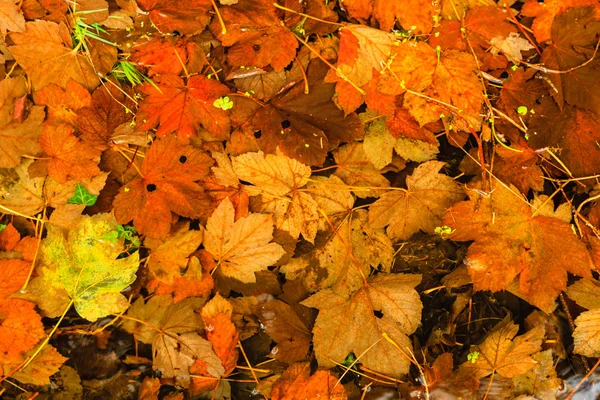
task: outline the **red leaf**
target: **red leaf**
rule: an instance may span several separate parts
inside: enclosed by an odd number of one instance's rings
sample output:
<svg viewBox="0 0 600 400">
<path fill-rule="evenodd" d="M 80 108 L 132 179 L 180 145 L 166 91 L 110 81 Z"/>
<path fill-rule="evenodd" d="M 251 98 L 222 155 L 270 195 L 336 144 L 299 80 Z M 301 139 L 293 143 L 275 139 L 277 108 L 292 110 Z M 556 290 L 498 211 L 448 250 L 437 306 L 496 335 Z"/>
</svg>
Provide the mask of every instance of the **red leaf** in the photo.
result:
<svg viewBox="0 0 600 400">
<path fill-rule="evenodd" d="M 175 75 L 165 75 L 155 80 L 160 90 L 147 83 L 141 89 L 147 96 L 141 104 L 137 116 L 137 121 L 143 121 L 140 130 L 147 130 L 160 125 L 156 135 L 163 137 L 172 132 L 177 132 L 178 137 L 186 142 L 191 136 L 195 136 L 200 126 L 204 126 L 216 140 L 225 140 L 229 138 L 230 122 L 228 112 L 214 106 L 215 100 L 229 93 L 229 89 L 218 81 L 199 75 L 190 78 L 186 84 L 181 78 Z"/>
</svg>

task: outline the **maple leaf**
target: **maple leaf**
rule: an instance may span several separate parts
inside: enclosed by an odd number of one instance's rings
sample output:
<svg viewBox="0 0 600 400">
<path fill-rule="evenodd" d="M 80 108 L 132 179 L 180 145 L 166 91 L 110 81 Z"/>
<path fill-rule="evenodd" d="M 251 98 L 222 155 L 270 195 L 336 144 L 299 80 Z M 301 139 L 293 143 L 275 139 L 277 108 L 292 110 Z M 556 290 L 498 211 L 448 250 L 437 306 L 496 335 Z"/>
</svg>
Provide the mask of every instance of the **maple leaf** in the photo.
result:
<svg viewBox="0 0 600 400">
<path fill-rule="evenodd" d="M 444 353 L 437 358 L 431 367 L 424 366 L 425 376 L 428 387 L 424 392 L 429 392 L 432 397 L 440 396 L 440 398 L 444 398 L 450 394 L 456 395 L 457 397 L 470 395 L 479 388 L 479 379 L 469 371 L 461 370 L 453 371 L 453 361 L 451 353 Z"/>
<path fill-rule="evenodd" d="M 561 109 L 565 103 L 579 106 L 600 113 L 600 86 L 599 82 L 600 61 L 596 60 L 589 61 L 593 53 L 593 49 L 597 42 L 597 37 L 600 32 L 600 9 L 596 2 L 596 7 L 578 7 L 569 9 L 556 17 L 552 25 L 552 44 L 546 47 L 542 55 L 541 60 L 548 69 L 567 71 L 573 68 L 569 73 L 553 74 L 548 74 L 548 78 L 553 83 L 554 89 L 551 93 Z"/>
<path fill-rule="evenodd" d="M 104 150 L 120 125 L 125 124 L 129 125 L 131 118 L 131 110 L 135 108 L 135 103 L 132 101 L 130 93 L 126 88 L 109 84 L 98 87 L 91 96 L 90 103 L 76 110 L 76 114 L 75 125 L 80 133 L 83 140 L 90 145 Z"/>
<path fill-rule="evenodd" d="M 243 217 L 234 222 L 234 210 L 231 201 L 226 198 L 219 205 L 208 220 L 203 242 L 205 248 L 214 258 L 225 275 L 239 280 L 243 282 L 256 282 L 255 272 L 266 270 L 269 266 L 273 265 L 285 254 L 285 250 L 277 243 L 270 243 L 273 238 L 273 223 L 270 215 L 250 213 L 247 217 Z"/>
<path fill-rule="evenodd" d="M 263 0 L 247 0 L 222 9 L 222 17 L 227 30 L 226 35 L 222 31 L 221 25 L 214 21 L 209 28 L 217 38 L 221 40 L 222 45 L 228 47 L 228 62 L 235 66 L 245 66 L 250 65 L 262 68 L 271 65 L 276 72 L 281 71 L 295 58 L 298 43 L 293 33 L 281 25 L 281 22 L 276 13 L 276 9 L 271 2 Z"/>
<path fill-rule="evenodd" d="M 261 211 L 272 214 L 276 227 L 289 232 L 292 237 L 297 239 L 301 233 L 305 239 L 312 243 L 316 235 L 319 216 L 317 209 L 317 204 L 310 194 L 299 190 L 307 183 L 311 174 L 311 169 L 300 162 L 282 155 L 265 155 L 261 152 L 247 153 L 232 159 L 232 168 L 239 179 L 254 184 L 261 195 L 262 207 Z"/>
<path fill-rule="evenodd" d="M 224 370 L 221 361 L 213 351 L 211 342 L 202 338 L 198 332 L 202 327 L 200 315 L 194 311 L 202 306 L 203 299 L 195 298 L 185 299 L 173 305 L 170 296 L 153 296 L 146 304 L 141 296 L 127 312 L 121 324 L 126 331 L 133 333 L 136 339 L 144 343 L 152 344 L 153 352 L 153 368 L 161 372 L 162 376 L 166 378 L 176 378 L 178 383 L 185 387 L 189 386 L 190 382 L 189 367 L 194 363 L 195 359 L 201 359 L 206 363 L 209 375 L 215 377 L 222 376 Z"/>
<path fill-rule="evenodd" d="M 249 67 L 241 69 L 228 75 L 227 79 L 233 79 L 235 84 L 241 91 L 251 93 L 257 98 L 264 101 L 268 101 L 273 97 L 285 86 L 286 80 L 286 75 L 285 71 L 281 71 L 277 72 L 273 71 L 268 72 L 262 69 Z"/>
<path fill-rule="evenodd" d="M 208 298 L 214 286 L 214 281 L 208 269 L 204 269 L 197 257 L 192 257 L 189 262 L 185 274 L 174 276 L 172 284 L 168 284 L 157 279 L 151 280 L 146 286 L 148 290 L 159 295 L 166 294 L 173 294 L 173 303 L 177 303 L 182 300 L 189 297 L 199 297 Z M 212 256 L 208 255 L 209 256 L 212 262 Z"/>
<path fill-rule="evenodd" d="M 22 361 L 23 353 L 33 348 L 45 335 L 41 317 L 35 312 L 35 304 L 21 299 L 0 299 L 0 360 L 5 361 Z"/>
<path fill-rule="evenodd" d="M 439 120 L 441 115 L 456 111 L 464 121 L 458 120 L 455 124 L 459 129 L 468 130 L 468 123 L 478 130 L 481 125 L 480 109 L 483 103 L 483 94 L 481 84 L 477 76 L 473 71 L 477 71 L 477 64 L 470 53 L 453 50 L 447 50 L 440 55 L 439 60 L 435 50 L 423 42 L 408 42 L 395 46 L 391 64 L 380 81 L 379 90 L 387 94 L 402 94 L 408 89 L 430 97 L 457 108 L 431 104 L 425 97 L 407 93 L 404 99 L 404 106 L 421 126 Z"/>
<path fill-rule="evenodd" d="M 164 239 L 170 231 L 171 223 L 171 212 L 186 217 L 195 218 L 199 217 L 208 200 L 202 189 L 196 182 L 206 176 L 213 162 L 211 158 L 201 151 L 190 146 L 180 145 L 174 135 L 155 141 L 146 154 L 141 168 L 142 176 L 121 187 L 113 203 L 117 221 L 121 224 L 125 224 L 133 220 L 134 226 L 139 233 L 153 238 Z"/>
<path fill-rule="evenodd" d="M 151 250 L 148 263 L 148 267 L 154 278 L 167 283 L 173 283 L 173 279 L 181 275 L 181 270 L 185 269 L 188 263 L 188 257 L 202 244 L 203 231 L 189 230 L 189 224 L 186 223 L 179 227 L 164 240 L 148 238 L 144 241 L 144 246 Z"/>
<path fill-rule="evenodd" d="M 17 1 L 13 0 L 2 0 L 0 3 L 0 33 L 6 37 L 7 31 L 18 32 L 25 32 L 25 19 L 23 13 L 19 11 L 20 5 Z"/>
<path fill-rule="evenodd" d="M 204 126 L 215 139 L 222 140 L 229 138 L 230 120 L 227 112 L 214 106 L 214 102 L 219 98 L 229 93 L 229 89 L 214 79 L 209 79 L 202 75 L 198 75 L 188 78 L 187 82 L 175 75 L 169 74 L 155 78 L 155 86 L 148 83 L 143 85 L 140 90 L 148 96 L 141 102 L 136 119 L 144 122 L 138 129 L 147 130 L 160 125 L 156 133 L 160 138 L 176 131 L 179 138 L 184 142 L 188 141 L 190 136 L 195 136 L 200 126 Z"/>
<path fill-rule="evenodd" d="M 599 131 L 595 128 L 600 122 L 600 116 L 593 112 L 575 107 L 566 106 L 561 110 L 551 98 L 544 96 L 539 101 L 539 105 L 533 108 L 536 113 L 528 115 L 527 121 L 530 131 L 528 143 L 533 149 L 540 149 L 546 147 L 557 147 L 561 149 L 560 156 L 561 161 L 566 165 L 573 176 L 577 177 L 597 174 L 597 166 L 600 161 L 600 148 L 594 144 L 600 139 Z M 582 181 L 589 184 L 590 181 Z"/>
<path fill-rule="evenodd" d="M 37 156 L 41 151 L 39 142 L 42 132 L 42 123 L 45 117 L 43 107 L 35 107 L 31 110 L 27 119 L 22 122 L 14 122 L 0 127 L 0 168 L 13 168 L 20 165 L 22 155 Z"/>
<path fill-rule="evenodd" d="M 536 366 L 537 362 L 531 356 L 540 351 L 545 332 L 543 326 L 538 326 L 515 339 L 519 326 L 508 319 L 496 325 L 492 331 L 488 333 L 482 343 L 471 347 L 470 353 L 479 352 L 475 362 L 469 360 L 463 363 L 459 368 L 472 372 L 478 379 L 497 373 L 504 378 L 512 378 L 527 372 Z"/>
<path fill-rule="evenodd" d="M 368 221 L 366 210 L 358 210 L 353 213 L 347 213 L 344 218 L 336 227 L 335 233 L 329 230 L 319 238 L 317 242 L 318 246 L 312 252 L 293 259 L 281 269 L 288 279 L 299 275 L 303 277 L 306 287 L 315 290 L 319 288 L 331 288 L 337 295 L 349 295 L 361 287 L 364 282 L 363 276 L 367 276 L 372 268 L 380 268 L 384 271 L 389 272 L 391 268 L 394 252 L 391 241 L 385 234 L 383 229 L 373 228 Z M 323 268 L 327 274 L 325 278 L 322 273 Z"/>
<path fill-rule="evenodd" d="M 169 74 L 178 75 L 182 72 L 184 67 L 188 60 L 187 48 L 188 40 L 166 37 L 151 36 L 142 41 L 137 41 L 131 48 L 132 53 L 131 60 L 136 66 L 148 68 L 148 76 L 152 77 L 155 75 Z"/>
<path fill-rule="evenodd" d="M 334 154 L 337 167 L 334 174 L 339 177 L 350 186 L 359 186 L 353 191 L 356 196 L 361 198 L 372 197 L 378 197 L 378 190 L 371 190 L 371 188 L 384 187 L 388 187 L 390 183 L 373 165 L 367 157 L 363 144 L 356 142 L 341 146 Z M 362 190 L 360 187 L 366 187 Z"/>
<path fill-rule="evenodd" d="M 600 354 L 600 330 L 598 324 L 600 320 L 600 303 L 599 299 L 600 291 L 600 285 L 597 280 L 587 279 L 582 279 L 567 288 L 567 295 L 580 306 L 589 310 L 582 313 L 576 318 L 575 323 L 576 327 L 573 333 L 574 345 L 575 345 L 574 352 L 589 357 L 598 357 Z"/>
<path fill-rule="evenodd" d="M 124 311 L 129 305 L 124 296 L 119 293 L 135 280 L 138 267 L 139 255 L 135 253 L 125 258 L 118 258 L 124 250 L 123 239 L 114 244 L 104 238 L 116 228 L 116 222 L 111 214 L 98 214 L 92 217 L 84 217 L 77 228 L 69 231 L 67 237 L 60 231 L 54 230 L 49 233 L 43 244 L 44 259 L 47 263 L 54 277 L 64 289 L 81 317 L 93 321 L 110 314 Z"/>
<path fill-rule="evenodd" d="M 344 385 L 338 385 L 338 380 L 332 375 L 330 371 L 318 370 L 312 376 L 310 373 L 310 362 L 294 364 L 287 368 L 280 377 L 273 385 L 271 396 L 272 400 L 300 400 L 307 399 L 324 398 L 332 400 L 348 399 Z"/>
<path fill-rule="evenodd" d="M 224 369 L 223 377 L 227 376 L 235 369 L 238 358 L 238 352 L 237 348 L 239 335 L 235 326 L 231 321 L 233 310 L 233 306 L 218 293 L 202 308 L 201 316 L 207 331 L 207 338 L 212 344 L 214 352 L 220 359 Z"/>
<path fill-rule="evenodd" d="M 528 17 L 535 17 L 531 26 L 534 34 L 538 42 L 542 43 L 552 39 L 552 28 L 554 20 L 558 15 L 571 8 L 575 7 L 594 6 L 598 20 L 600 17 L 600 8 L 597 7 L 598 3 L 594 0 L 548 0 L 541 4 L 534 0 L 527 0 L 523 6 L 521 13 Z"/>
<path fill-rule="evenodd" d="M 422 33 L 426 34 L 430 32 L 432 28 L 432 23 L 438 12 L 437 3 L 436 4 L 414 0 L 400 3 L 396 2 L 390 2 L 383 0 L 345 0 L 344 7 L 348 9 L 350 15 L 356 18 L 367 19 L 373 16 L 379 24 L 380 28 L 385 31 L 388 31 L 394 27 L 396 18 L 402 26 L 417 33 Z"/>
<path fill-rule="evenodd" d="M 34 102 L 39 105 L 46 105 L 48 109 L 48 113 L 47 124 L 58 124 L 63 123 L 75 125 L 77 121 L 77 115 L 74 113 L 81 108 L 89 106 L 91 101 L 91 96 L 87 89 L 75 80 L 70 80 L 66 85 L 65 89 L 55 84 L 50 84 L 33 93 Z"/>
<path fill-rule="evenodd" d="M 9 376 L 17 380 L 22 383 L 37 385 L 51 385 L 50 377 L 57 373 L 59 369 L 68 359 L 60 354 L 53 346 L 46 344 L 33 360 L 23 368 L 18 368 L 22 362 L 21 360 L 4 363 L 0 360 L 0 372 L 4 371 L 2 375 Z M 23 358 L 26 359 L 33 355 L 38 349 L 34 347 L 25 353 Z M 16 368 L 20 369 L 11 374 Z"/>
<path fill-rule="evenodd" d="M 57 126 L 46 125 L 40 139 L 40 145 L 45 154 L 49 156 L 51 160 L 38 161 L 41 165 L 45 164 L 47 168 L 49 176 L 60 183 L 65 183 L 68 178 L 81 179 L 90 178 L 101 173 L 97 165 L 100 160 L 101 151 L 88 145 L 82 141 L 73 134 L 74 130 L 70 125 L 61 124 Z"/>
<path fill-rule="evenodd" d="M 34 160 L 24 159 L 20 165 L 13 169 L 0 169 L 0 205 L 5 207 L 14 212 L 29 215 L 35 215 L 43 209 L 45 204 L 43 193 L 44 178 L 31 178 L 27 170 Z M 3 212 L 8 212 L 4 208 Z"/>
<path fill-rule="evenodd" d="M 497 291 L 507 289 L 512 280 L 519 276 L 518 290 L 525 300 L 544 311 L 550 310 L 558 294 L 566 288 L 567 272 L 584 277 L 590 277 L 591 259 L 585 246 L 573 233 L 569 224 L 555 218 L 534 214 L 526 200 L 515 194 L 513 187 L 508 188 L 497 184 L 491 196 L 482 197 L 474 190 L 467 191 L 471 200 L 458 203 L 451 208 L 444 217 L 443 224 L 457 230 L 448 237 L 459 241 L 474 240 L 475 242 L 470 246 L 465 260 L 476 290 L 488 290 Z"/>
<path fill-rule="evenodd" d="M 320 366 L 330 368 L 343 361 L 348 353 L 361 354 L 360 361 L 365 367 L 393 377 L 399 377 L 408 372 L 410 364 L 409 357 L 402 354 L 403 349 L 412 348 L 407 335 L 413 333 L 420 321 L 422 305 L 418 294 L 413 288 L 422 280 L 419 275 L 396 274 L 392 275 L 379 274 L 371 279 L 359 290 L 349 297 L 335 294 L 331 289 L 323 290 L 303 301 L 303 305 L 320 309 L 313 331 L 315 353 Z M 399 348 L 381 337 L 385 333 Z"/>
<path fill-rule="evenodd" d="M 88 89 L 93 89 L 99 84 L 100 80 L 94 69 L 85 56 L 72 48 L 72 40 L 67 27 L 63 23 L 59 24 L 41 20 L 26 23 L 26 32 L 9 34 L 15 45 L 8 48 L 20 66 L 24 69 L 32 83 L 34 89 L 38 90 L 49 84 L 54 83 L 64 88 L 72 78 Z"/>
<path fill-rule="evenodd" d="M 272 300 L 260 305 L 257 314 L 266 331 L 273 340 L 277 344 L 272 353 L 277 360 L 289 364 L 307 359 L 306 358 L 311 343 L 312 335 L 306 321 L 301 318 L 289 305 L 279 300 Z"/>
<path fill-rule="evenodd" d="M 350 142 L 363 136 L 362 127 L 356 115 L 350 115 L 344 118 L 344 114 L 331 100 L 334 94 L 335 88 L 333 84 L 327 84 L 323 82 L 328 67 L 322 62 L 315 60 L 309 64 L 307 71 L 307 78 L 309 86 L 309 93 L 305 94 L 303 80 L 299 80 L 288 90 L 277 95 L 264 107 L 260 108 L 252 118 L 249 124 L 255 129 L 254 136 L 258 138 L 257 142 L 260 149 L 267 153 L 276 153 L 277 146 L 287 156 L 298 160 L 307 165 L 321 165 L 324 161 L 328 151 L 335 148 L 342 142 Z"/>
<path fill-rule="evenodd" d="M 185 7 L 181 7 L 168 0 L 137 0 L 136 2 L 143 11 L 149 12 L 149 18 L 159 31 L 166 32 L 178 31 L 182 34 L 188 35 L 192 35 L 202 32 L 210 20 L 210 14 L 207 12 L 212 9 L 211 2 L 207 0 L 193 0 L 186 3 Z"/>
<path fill-rule="evenodd" d="M 430 161 L 420 165 L 407 180 L 407 190 L 396 190 L 385 193 L 374 203 L 369 207 L 369 223 L 376 228 L 388 226 L 387 233 L 392 240 L 407 239 L 420 230 L 432 234 L 437 226 L 441 226 L 443 215 L 450 206 L 464 198 L 464 193 L 453 179 L 438 172 L 444 167 L 444 162 Z"/>
<path fill-rule="evenodd" d="M 551 349 L 531 355 L 533 359 L 536 363 L 535 367 L 530 370 L 526 373 L 513 377 L 513 381 L 515 388 L 515 393 L 520 394 L 531 395 L 541 399 L 548 400 L 559 398 L 559 389 L 562 388 L 562 380 L 558 378 L 554 366 L 554 362 Z"/>
</svg>

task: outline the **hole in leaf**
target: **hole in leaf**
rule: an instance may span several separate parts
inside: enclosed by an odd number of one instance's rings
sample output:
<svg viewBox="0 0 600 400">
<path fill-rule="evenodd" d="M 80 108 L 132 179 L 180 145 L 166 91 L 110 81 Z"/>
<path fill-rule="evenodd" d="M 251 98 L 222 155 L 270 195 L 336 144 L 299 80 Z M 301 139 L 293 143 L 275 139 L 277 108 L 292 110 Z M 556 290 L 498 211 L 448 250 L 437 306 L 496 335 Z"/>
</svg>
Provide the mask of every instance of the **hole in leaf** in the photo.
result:
<svg viewBox="0 0 600 400">
<path fill-rule="evenodd" d="M 291 126 L 291 124 L 289 120 L 284 120 L 281 122 L 281 126 L 284 130 L 285 129 Z"/>
<path fill-rule="evenodd" d="M 187 157 L 185 155 L 181 155 L 183 156 L 180 156 L 179 161 L 181 164 L 185 164 L 187 160 Z"/>
<path fill-rule="evenodd" d="M 383 317 L 383 313 L 379 310 L 374 310 L 374 314 L 376 317 L 381 319 Z"/>
<path fill-rule="evenodd" d="M 155 184 L 148 184 L 146 187 L 147 191 L 150 192 L 154 192 L 157 188 Z"/>
<path fill-rule="evenodd" d="M 505 79 L 509 77 L 508 73 L 505 71 L 506 72 L 502 72 L 502 75 L 501 73 L 500 78 Z"/>
<path fill-rule="evenodd" d="M 260 130 L 258 130 L 254 132 L 254 136 L 257 140 L 258 139 L 262 136 L 262 131 Z"/>
<path fill-rule="evenodd" d="M 256 44 L 253 46 L 254 51 L 259 51 L 260 49 L 260 45 Z"/>
<path fill-rule="evenodd" d="M 180 32 L 176 30 L 175 29 L 172 33 L 173 36 L 178 37 L 180 36 Z"/>
</svg>

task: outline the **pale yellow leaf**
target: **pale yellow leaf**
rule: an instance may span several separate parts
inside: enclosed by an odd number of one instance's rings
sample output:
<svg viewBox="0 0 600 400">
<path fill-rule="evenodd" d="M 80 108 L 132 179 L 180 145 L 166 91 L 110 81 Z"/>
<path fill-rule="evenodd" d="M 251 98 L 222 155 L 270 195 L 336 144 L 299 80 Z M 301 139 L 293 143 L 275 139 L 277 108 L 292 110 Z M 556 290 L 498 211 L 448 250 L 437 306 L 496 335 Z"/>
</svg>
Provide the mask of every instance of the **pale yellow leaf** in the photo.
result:
<svg viewBox="0 0 600 400">
<path fill-rule="evenodd" d="M 438 146 L 423 141 L 400 137 L 395 141 L 394 148 L 397 154 L 406 160 L 418 162 L 423 162 L 435 159 L 439 151 Z"/>
<path fill-rule="evenodd" d="M 386 187 L 390 185 L 389 181 L 374 166 L 368 159 L 363 147 L 362 143 L 355 142 L 341 146 L 334 154 L 337 168 L 334 174 L 339 177 L 350 186 L 355 186 L 353 189 L 355 195 L 361 198 L 374 197 L 379 197 L 382 191 L 375 189 L 379 187 Z"/>
</svg>

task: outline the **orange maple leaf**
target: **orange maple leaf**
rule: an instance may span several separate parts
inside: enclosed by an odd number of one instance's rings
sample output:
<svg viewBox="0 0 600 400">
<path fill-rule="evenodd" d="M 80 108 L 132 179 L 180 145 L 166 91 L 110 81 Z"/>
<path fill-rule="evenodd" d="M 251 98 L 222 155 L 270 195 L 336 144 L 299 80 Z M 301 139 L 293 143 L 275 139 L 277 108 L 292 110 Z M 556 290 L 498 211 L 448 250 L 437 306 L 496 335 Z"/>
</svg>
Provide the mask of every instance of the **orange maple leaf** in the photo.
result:
<svg viewBox="0 0 600 400">
<path fill-rule="evenodd" d="M 179 144 L 176 137 L 170 136 L 155 142 L 147 152 L 141 170 L 143 175 L 121 187 L 113 203 L 118 223 L 127 223 L 132 220 L 137 231 L 150 237 L 162 239 L 166 237 L 170 230 L 171 224 L 171 212 L 185 217 L 196 218 L 202 215 L 202 208 L 206 207 L 209 201 L 201 186 L 195 182 L 206 176 L 213 163 L 212 159 L 202 151 L 186 145 Z"/>
<path fill-rule="evenodd" d="M 465 260 L 476 290 L 485 290 L 498 291 L 508 289 L 514 278 L 519 278 L 518 292 L 525 300 L 547 312 L 551 310 L 555 299 L 566 286 L 568 272 L 585 277 L 591 277 L 592 260 L 585 246 L 573 233 L 569 224 L 558 219 L 546 216 L 536 215 L 527 201 L 515 194 L 516 189 L 497 185 L 491 196 L 483 197 L 474 190 L 469 191 L 470 200 L 456 204 L 449 210 L 444 218 L 443 224 L 457 229 L 449 237 L 454 240 L 463 241 L 474 240 L 475 242 L 470 246 Z"/>
</svg>

